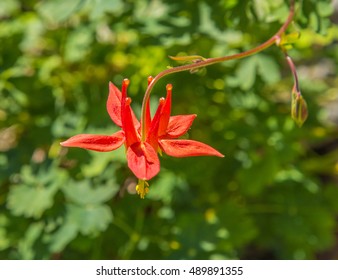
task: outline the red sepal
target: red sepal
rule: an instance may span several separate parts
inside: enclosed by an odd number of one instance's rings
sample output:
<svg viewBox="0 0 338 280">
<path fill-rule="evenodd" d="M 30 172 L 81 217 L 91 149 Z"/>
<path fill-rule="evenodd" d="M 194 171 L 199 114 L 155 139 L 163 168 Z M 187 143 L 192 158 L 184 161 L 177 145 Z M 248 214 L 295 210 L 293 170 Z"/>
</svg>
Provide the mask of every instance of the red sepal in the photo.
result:
<svg viewBox="0 0 338 280">
<path fill-rule="evenodd" d="M 149 129 L 146 141 L 147 142 L 152 145 L 155 150 L 157 149 L 158 143 L 158 132 L 161 116 L 162 109 L 165 103 L 165 99 L 164 98 L 160 98 L 158 107 L 152 120 L 151 125 Z"/>
<path fill-rule="evenodd" d="M 125 136 L 123 131 L 119 131 L 111 135 L 102 135 L 84 134 L 80 134 L 72 137 L 65 141 L 60 143 L 63 147 L 75 147 L 102 152 L 106 152 L 114 150 L 118 148 L 123 144 L 125 140 Z"/>
<path fill-rule="evenodd" d="M 202 156 L 213 156 L 224 157 L 223 155 L 213 148 L 208 145 L 204 144 L 204 143 L 192 140 L 160 140 L 159 143 L 161 148 L 167 155 L 175 157 L 179 157 Z"/>
<path fill-rule="evenodd" d="M 121 112 L 124 105 L 125 98 L 127 97 L 127 87 L 129 82 L 127 83 L 124 79 L 122 86 L 122 88 L 123 92 L 122 92 L 111 82 L 109 82 L 109 93 L 108 98 L 106 103 L 106 107 L 107 111 L 113 122 L 117 125 L 122 128 L 122 114 Z M 133 123 L 136 129 L 139 129 L 140 125 L 140 124 L 134 113 L 132 109 L 131 108 L 131 113 L 133 121 Z"/>
<path fill-rule="evenodd" d="M 109 93 L 108 98 L 106 103 L 106 107 L 107 111 L 111 118 L 114 123 L 120 127 L 122 127 L 121 104 L 122 93 L 121 92 L 112 82 L 109 82 Z"/>
<path fill-rule="evenodd" d="M 171 138 L 175 138 L 179 137 L 183 135 L 188 131 L 197 115 L 195 114 L 191 114 L 193 115 L 179 115 L 170 117 L 165 137 Z"/>
<path fill-rule="evenodd" d="M 167 95 L 165 101 L 161 110 L 160 119 L 159 121 L 158 136 L 161 136 L 166 134 L 166 132 L 168 125 L 170 117 L 171 111 L 171 92 L 172 86 L 173 85 L 169 84 L 167 86 Z"/>
<path fill-rule="evenodd" d="M 125 133 L 126 143 L 127 148 L 136 142 L 139 142 L 139 135 L 136 128 L 135 127 L 133 120 L 132 110 L 130 106 L 131 99 L 130 98 L 126 98 L 126 99 L 122 113 L 123 126 L 123 130 Z"/>
</svg>

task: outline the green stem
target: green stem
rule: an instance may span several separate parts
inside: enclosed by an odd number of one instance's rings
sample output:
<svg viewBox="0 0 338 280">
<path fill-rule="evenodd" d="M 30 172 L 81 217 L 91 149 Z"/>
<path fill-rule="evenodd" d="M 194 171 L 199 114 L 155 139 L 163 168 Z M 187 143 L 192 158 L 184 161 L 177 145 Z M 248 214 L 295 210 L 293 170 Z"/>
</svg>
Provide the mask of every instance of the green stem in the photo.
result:
<svg viewBox="0 0 338 280">
<path fill-rule="evenodd" d="M 141 125 L 142 123 L 141 132 L 141 137 L 142 141 L 146 141 L 146 121 L 145 123 L 146 115 L 146 105 L 150 97 L 150 94 L 155 84 L 162 78 L 170 74 L 196 69 L 212 65 L 214 64 L 231 60 L 243 58 L 257 53 L 271 46 L 280 40 L 281 35 L 285 32 L 289 25 L 292 21 L 294 16 L 294 0 L 290 0 L 290 5 L 289 14 L 285 22 L 275 35 L 260 45 L 252 49 L 236 54 L 215 58 L 210 58 L 199 61 L 191 64 L 179 66 L 164 70 L 154 77 L 152 81 L 148 86 L 144 96 L 142 105 L 141 114 Z"/>
</svg>

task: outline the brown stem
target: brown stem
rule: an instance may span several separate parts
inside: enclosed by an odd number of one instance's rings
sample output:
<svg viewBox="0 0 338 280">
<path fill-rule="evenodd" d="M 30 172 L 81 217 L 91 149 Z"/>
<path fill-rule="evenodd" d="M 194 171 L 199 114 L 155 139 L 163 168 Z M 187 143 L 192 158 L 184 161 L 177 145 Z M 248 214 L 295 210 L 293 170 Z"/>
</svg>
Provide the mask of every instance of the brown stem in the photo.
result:
<svg viewBox="0 0 338 280">
<path fill-rule="evenodd" d="M 289 25 L 292 21 L 294 16 L 294 0 L 290 0 L 290 5 L 289 14 L 285 22 L 277 32 L 276 34 L 266 41 L 260 45 L 252 49 L 236 54 L 215 58 L 208 58 L 191 64 L 179 66 L 164 70 L 154 77 L 152 81 L 148 86 L 143 99 L 141 114 L 142 124 L 141 130 L 141 134 L 142 142 L 146 140 L 145 130 L 146 131 L 145 125 L 146 111 L 146 105 L 148 100 L 150 96 L 151 91 L 156 83 L 162 78 L 170 74 L 185 71 L 192 70 L 222 62 L 237 59 L 243 58 L 257 53 L 269 47 L 280 40 L 281 35 L 285 32 Z"/>
</svg>

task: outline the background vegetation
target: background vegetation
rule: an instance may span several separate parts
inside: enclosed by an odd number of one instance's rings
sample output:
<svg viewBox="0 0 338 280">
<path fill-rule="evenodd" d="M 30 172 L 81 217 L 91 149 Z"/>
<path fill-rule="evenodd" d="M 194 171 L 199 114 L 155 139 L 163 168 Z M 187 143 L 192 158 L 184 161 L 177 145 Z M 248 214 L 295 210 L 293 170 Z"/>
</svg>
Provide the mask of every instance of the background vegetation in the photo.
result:
<svg viewBox="0 0 338 280">
<path fill-rule="evenodd" d="M 152 95 L 152 103 L 155 107 L 159 98 L 165 94 L 165 83 L 173 83 L 173 114 L 198 113 L 188 137 L 208 143 L 226 155 L 224 159 L 203 157 L 179 159 L 164 156 L 161 160 L 161 173 L 150 182 L 150 192 L 143 201 L 134 193 L 135 179 L 127 167 L 123 148 L 111 153 L 100 153 L 61 148 L 58 142 L 79 133 L 112 133 L 117 130 L 105 110 L 109 80 L 120 86 L 124 77 L 131 79 L 130 92 L 135 110 L 139 113 L 148 75 L 155 75 L 168 66 L 178 64 L 168 59 L 168 55 L 201 55 L 205 57 L 222 56 L 251 48 L 263 42 L 278 30 L 288 14 L 288 1 L 276 0 L 224 0 L 218 1 L 196 0 L 72 0 L 37 1 L 0 0 L 0 259 L 294 259 L 337 259 L 338 169 L 338 79 L 336 74 L 338 59 L 337 42 L 338 36 L 337 17 L 331 16 L 334 10 L 331 1 L 297 1 L 297 15 L 290 31 L 300 30 L 301 37 L 290 52 L 298 68 L 302 92 L 309 105 L 309 118 L 301 129 L 290 118 L 290 97 L 293 80 L 281 51 L 275 46 L 253 57 L 212 66 L 195 74 L 179 73 L 166 77 L 156 86 Z"/>
</svg>

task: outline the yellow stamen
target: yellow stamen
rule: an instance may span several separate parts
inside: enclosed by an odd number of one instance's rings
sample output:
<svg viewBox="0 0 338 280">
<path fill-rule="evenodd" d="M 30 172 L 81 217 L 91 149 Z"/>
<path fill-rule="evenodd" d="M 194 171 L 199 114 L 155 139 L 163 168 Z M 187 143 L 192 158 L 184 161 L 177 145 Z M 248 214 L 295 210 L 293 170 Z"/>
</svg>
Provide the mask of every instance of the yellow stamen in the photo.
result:
<svg viewBox="0 0 338 280">
<path fill-rule="evenodd" d="M 137 187 L 136 185 L 136 189 L 137 195 L 138 193 L 143 200 L 145 196 L 149 191 L 149 185 L 147 181 L 139 179 L 138 182 Z"/>
</svg>

